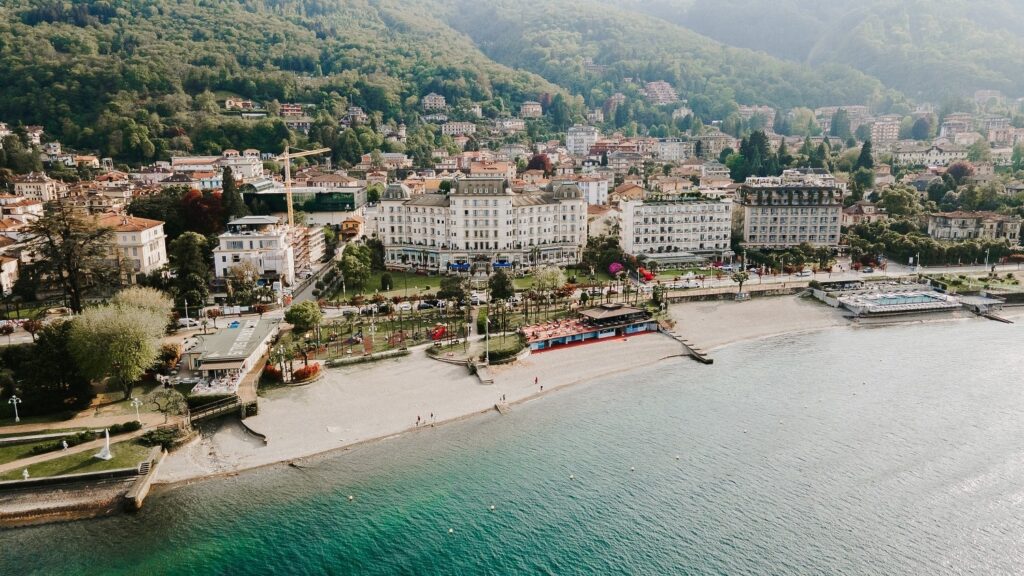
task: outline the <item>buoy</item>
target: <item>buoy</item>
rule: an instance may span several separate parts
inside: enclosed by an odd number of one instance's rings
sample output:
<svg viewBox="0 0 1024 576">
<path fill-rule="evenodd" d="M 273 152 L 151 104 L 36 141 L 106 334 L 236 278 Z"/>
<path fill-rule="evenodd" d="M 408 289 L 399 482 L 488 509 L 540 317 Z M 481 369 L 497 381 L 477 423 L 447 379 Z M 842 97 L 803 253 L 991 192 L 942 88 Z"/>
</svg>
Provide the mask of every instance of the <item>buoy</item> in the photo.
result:
<svg viewBox="0 0 1024 576">
<path fill-rule="evenodd" d="M 635 468 L 633 467 L 630 468 L 631 471 L 635 471 Z"/>
<path fill-rule="evenodd" d="M 455 531 L 451 528 L 449 528 L 448 531 L 449 534 L 453 534 L 454 532 Z"/>
<path fill-rule="evenodd" d="M 354 496 L 353 495 L 349 495 L 348 498 L 349 501 L 353 501 L 354 500 Z"/>
<path fill-rule="evenodd" d="M 570 475 L 569 478 L 570 480 L 574 480 L 575 476 L 574 475 Z"/>
<path fill-rule="evenodd" d="M 677 454 L 675 457 L 676 460 L 679 460 L 680 458 L 679 454 L 678 456 Z"/>
<path fill-rule="evenodd" d="M 745 434 L 748 432 L 745 428 L 743 431 L 744 435 Z"/>
<path fill-rule="evenodd" d="M 491 505 L 490 508 L 491 511 L 494 511 L 495 510 L 495 506 L 493 505 Z"/>
</svg>

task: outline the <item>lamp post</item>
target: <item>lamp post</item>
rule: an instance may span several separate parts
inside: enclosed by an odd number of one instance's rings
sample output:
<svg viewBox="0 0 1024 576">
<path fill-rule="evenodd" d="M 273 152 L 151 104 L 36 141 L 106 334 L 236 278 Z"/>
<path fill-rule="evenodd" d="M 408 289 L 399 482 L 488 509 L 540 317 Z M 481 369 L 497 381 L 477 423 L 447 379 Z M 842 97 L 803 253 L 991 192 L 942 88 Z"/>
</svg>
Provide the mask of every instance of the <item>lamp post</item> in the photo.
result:
<svg viewBox="0 0 1024 576">
<path fill-rule="evenodd" d="M 18 404 L 22 403 L 22 399 L 18 398 L 16 395 L 12 395 L 8 402 L 10 404 L 13 406 L 15 418 L 15 423 L 20 422 L 20 418 L 18 414 L 18 410 L 17 408 Z"/>
<path fill-rule="evenodd" d="M 986 272 L 988 272 L 989 268 L 989 264 L 990 248 L 986 250 L 985 266 Z"/>
<path fill-rule="evenodd" d="M 136 397 L 132 397 L 130 405 L 134 407 L 136 411 L 137 421 L 141 422 L 140 411 L 140 407 L 143 403 L 142 400 Z"/>
<path fill-rule="evenodd" d="M 188 307 L 188 303 L 187 299 L 184 299 L 185 318 L 186 322 L 185 321 L 186 327 L 188 327 L 189 322 Z"/>
</svg>

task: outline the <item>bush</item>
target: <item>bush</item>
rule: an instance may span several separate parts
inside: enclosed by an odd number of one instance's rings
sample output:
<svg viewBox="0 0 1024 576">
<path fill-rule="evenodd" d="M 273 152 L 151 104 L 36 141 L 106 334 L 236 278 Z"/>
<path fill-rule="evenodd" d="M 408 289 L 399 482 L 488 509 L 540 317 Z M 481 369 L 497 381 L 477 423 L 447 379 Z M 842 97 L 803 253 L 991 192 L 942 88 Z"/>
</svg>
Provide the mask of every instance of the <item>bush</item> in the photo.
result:
<svg viewBox="0 0 1024 576">
<path fill-rule="evenodd" d="M 152 447 L 159 446 L 166 450 L 170 450 L 179 436 L 179 431 L 176 429 L 156 429 L 143 434 L 139 439 L 140 443 L 145 446 Z"/>
<path fill-rule="evenodd" d="M 120 424 L 115 424 L 109 427 L 109 433 L 113 435 L 132 432 L 140 430 L 142 426 L 141 422 L 134 420 Z"/>
<path fill-rule="evenodd" d="M 264 369 L 260 379 L 270 383 L 279 383 L 283 382 L 283 375 L 280 369 L 272 365 L 267 365 Z"/>
<path fill-rule="evenodd" d="M 77 433 L 73 435 L 64 437 L 48 443 L 37 445 L 31 449 L 31 454 L 36 455 L 63 449 L 63 442 L 67 442 L 68 447 L 79 445 L 96 439 L 95 433 L 90 430 Z"/>
<path fill-rule="evenodd" d="M 487 327 L 486 324 L 488 316 L 488 310 L 483 308 L 482 307 L 479 311 L 476 323 L 476 326 L 478 334 L 483 334 L 486 330 Z"/>
<path fill-rule="evenodd" d="M 383 273 L 380 278 L 380 289 L 385 292 L 391 290 L 393 285 L 392 277 L 390 273 Z"/>
<path fill-rule="evenodd" d="M 318 375 L 320 368 L 319 364 L 311 364 L 311 365 L 300 368 L 294 371 L 293 376 L 293 382 L 299 382 L 307 381 Z"/>
</svg>

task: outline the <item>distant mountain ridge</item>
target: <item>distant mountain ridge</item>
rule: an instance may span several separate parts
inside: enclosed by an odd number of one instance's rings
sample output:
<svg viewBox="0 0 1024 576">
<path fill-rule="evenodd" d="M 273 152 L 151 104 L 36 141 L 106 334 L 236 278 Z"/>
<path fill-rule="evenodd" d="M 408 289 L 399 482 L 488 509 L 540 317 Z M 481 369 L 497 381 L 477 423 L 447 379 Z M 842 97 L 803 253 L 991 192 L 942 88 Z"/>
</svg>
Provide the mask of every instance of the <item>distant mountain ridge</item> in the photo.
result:
<svg viewBox="0 0 1024 576">
<path fill-rule="evenodd" d="M 999 89 L 1014 97 L 1024 96 L 1024 4 L 1010 0 L 753 0 L 626 0 L 626 7 L 661 18 L 727 44 L 765 52 L 780 58 L 817 65 L 841 64 L 853 67 L 914 98 L 935 100 L 950 96 L 965 96 L 978 89 Z"/>
</svg>

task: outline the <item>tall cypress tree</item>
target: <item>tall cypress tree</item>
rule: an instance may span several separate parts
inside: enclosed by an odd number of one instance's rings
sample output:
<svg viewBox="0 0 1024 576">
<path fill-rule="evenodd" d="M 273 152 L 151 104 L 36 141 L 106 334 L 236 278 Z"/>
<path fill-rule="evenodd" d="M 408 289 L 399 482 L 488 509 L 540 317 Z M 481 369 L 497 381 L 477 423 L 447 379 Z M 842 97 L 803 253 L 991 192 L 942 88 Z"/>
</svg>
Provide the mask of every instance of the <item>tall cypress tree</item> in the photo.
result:
<svg viewBox="0 0 1024 576">
<path fill-rule="evenodd" d="M 861 149 L 860 155 L 854 167 L 855 170 L 859 168 L 873 169 L 874 163 L 872 153 L 872 145 L 870 140 L 866 140 Z"/>
<path fill-rule="evenodd" d="M 248 210 L 238 189 L 234 178 L 232 169 L 229 167 L 225 167 L 223 173 L 222 195 L 221 202 L 223 211 L 224 223 L 238 217 L 248 215 Z"/>
</svg>

